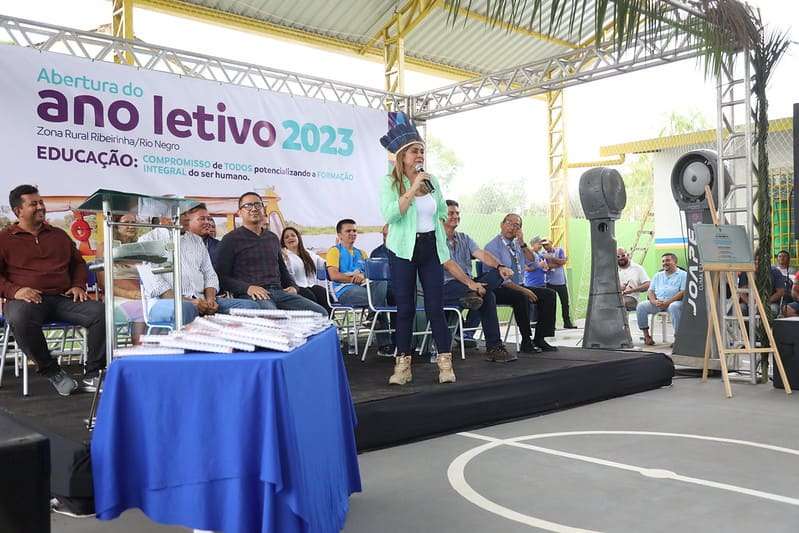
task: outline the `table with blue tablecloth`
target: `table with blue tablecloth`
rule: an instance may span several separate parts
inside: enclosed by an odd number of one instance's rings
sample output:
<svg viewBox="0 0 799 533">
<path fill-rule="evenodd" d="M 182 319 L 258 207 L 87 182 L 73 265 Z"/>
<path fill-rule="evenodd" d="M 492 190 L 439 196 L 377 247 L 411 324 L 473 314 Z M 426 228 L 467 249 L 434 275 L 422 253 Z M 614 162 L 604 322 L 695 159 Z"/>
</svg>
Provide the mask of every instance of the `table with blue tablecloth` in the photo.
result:
<svg viewBox="0 0 799 533">
<path fill-rule="evenodd" d="M 228 533 L 281 532 L 335 532 L 344 527 L 350 494 L 361 490 L 354 435 L 355 415 L 335 328 L 329 328 L 290 353 L 272 352 L 125 357 L 114 360 L 106 376 L 91 445 L 97 518 L 111 520 L 128 508 L 139 508 L 155 522 Z"/>
</svg>

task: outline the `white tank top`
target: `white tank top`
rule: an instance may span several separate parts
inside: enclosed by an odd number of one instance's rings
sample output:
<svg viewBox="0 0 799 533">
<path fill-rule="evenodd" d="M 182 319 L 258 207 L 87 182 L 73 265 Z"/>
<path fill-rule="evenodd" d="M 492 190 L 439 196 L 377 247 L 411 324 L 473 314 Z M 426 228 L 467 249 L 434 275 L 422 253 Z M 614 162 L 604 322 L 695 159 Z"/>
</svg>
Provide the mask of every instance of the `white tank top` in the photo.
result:
<svg viewBox="0 0 799 533">
<path fill-rule="evenodd" d="M 435 229 L 436 202 L 434 197 L 429 193 L 423 196 L 415 198 L 417 221 L 417 227 L 416 231 L 419 233 L 424 233 L 436 230 Z"/>
</svg>

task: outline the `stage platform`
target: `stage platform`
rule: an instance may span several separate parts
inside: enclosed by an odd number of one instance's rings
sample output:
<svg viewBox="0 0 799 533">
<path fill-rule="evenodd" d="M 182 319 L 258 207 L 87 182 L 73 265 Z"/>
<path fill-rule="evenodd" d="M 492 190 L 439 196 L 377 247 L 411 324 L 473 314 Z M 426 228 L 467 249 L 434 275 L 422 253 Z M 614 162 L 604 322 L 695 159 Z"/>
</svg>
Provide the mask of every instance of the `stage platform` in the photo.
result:
<svg viewBox="0 0 799 533">
<path fill-rule="evenodd" d="M 665 355 L 650 352 L 590 350 L 561 346 L 558 351 L 535 355 L 521 354 L 516 362 L 501 364 L 484 361 L 479 351 L 467 352 L 467 360 L 454 360 L 457 383 L 440 385 L 434 382 L 437 375 L 437 366 L 422 358 L 414 358 L 412 383 L 401 387 L 389 386 L 387 382 L 393 363 L 393 358 L 372 356 L 365 361 L 347 360 L 351 390 L 358 418 L 357 443 L 359 451 L 371 450 L 514 419 L 534 416 L 557 410 L 635 393 L 670 385 L 675 370 L 671 359 Z"/>
<path fill-rule="evenodd" d="M 506 364 L 490 363 L 483 360 L 479 350 L 468 351 L 466 360 L 455 360 L 457 383 L 441 385 L 434 382 L 438 368 L 427 359 L 415 358 L 412 383 L 403 387 L 387 386 L 394 359 L 370 353 L 365 363 L 351 356 L 345 359 L 359 424 L 356 437 L 359 451 L 371 450 L 514 419 L 523 418 L 670 385 L 674 371 L 673 363 L 667 355 L 647 352 L 586 350 L 561 345 L 558 352 L 534 355 L 520 354 L 518 361 Z M 47 380 L 30 371 L 30 397 L 21 396 L 21 383 L 7 370 L 0 393 L 0 416 L 8 416 L 51 438 L 52 467 L 51 492 L 57 496 L 92 501 L 93 495 L 88 449 L 89 435 L 83 420 L 88 416 L 92 394 L 80 393 L 67 398 L 58 397 Z M 78 368 L 68 368 L 74 375 Z"/>
</svg>

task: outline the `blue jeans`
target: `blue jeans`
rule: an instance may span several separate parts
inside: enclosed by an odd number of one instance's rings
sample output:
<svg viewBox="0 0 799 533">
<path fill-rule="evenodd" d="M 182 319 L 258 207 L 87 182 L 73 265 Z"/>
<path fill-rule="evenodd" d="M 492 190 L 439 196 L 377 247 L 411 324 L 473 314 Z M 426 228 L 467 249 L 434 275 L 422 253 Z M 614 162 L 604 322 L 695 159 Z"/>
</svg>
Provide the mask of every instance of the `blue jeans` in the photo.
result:
<svg viewBox="0 0 799 533">
<path fill-rule="evenodd" d="M 482 274 L 476 281 L 487 284 L 482 306 L 475 310 L 470 310 L 464 324 L 464 328 L 475 328 L 480 321 L 482 324 L 487 348 L 495 347 L 501 343 L 501 338 L 496 306 L 496 299 L 493 290 L 500 286 L 502 281 L 498 271 L 491 270 Z M 443 301 L 446 306 L 459 306 L 459 299 L 469 291 L 468 287 L 459 281 L 452 279 L 445 284 L 443 290 Z"/>
<path fill-rule="evenodd" d="M 443 310 L 443 268 L 438 257 L 434 232 L 417 234 L 412 260 L 402 259 L 391 253 L 389 257 L 393 291 L 398 311 L 396 319 L 396 335 L 397 354 L 410 356 L 412 332 L 416 305 L 416 280 L 418 274 L 424 293 L 425 312 L 430 324 L 438 353 L 451 353 L 451 338 Z"/>
<path fill-rule="evenodd" d="M 656 314 L 665 310 L 656 306 L 647 300 L 639 303 L 636 308 L 637 322 L 639 329 L 646 330 L 649 328 L 648 320 L 649 314 Z M 671 302 L 667 309 L 672 321 L 675 334 L 678 328 L 682 310 L 682 301 Z"/>
<path fill-rule="evenodd" d="M 230 298 L 217 298 L 216 301 L 219 307 L 218 312 L 222 314 L 229 314 L 231 309 L 260 309 L 260 307 L 256 301 L 250 299 Z"/>
<path fill-rule="evenodd" d="M 301 296 L 285 292 L 283 289 L 276 287 L 266 287 L 270 295 L 270 299 L 264 300 L 252 300 L 257 304 L 260 309 L 304 310 L 318 313 L 326 317 L 327 313 L 324 308 L 315 302 Z"/>
<path fill-rule="evenodd" d="M 148 319 L 150 323 L 155 323 L 162 324 L 169 323 L 174 326 L 174 301 L 171 299 L 158 299 L 149 312 Z M 260 309 L 258 303 L 253 300 L 229 298 L 219 298 L 216 300 L 219 307 L 218 313 L 229 314 L 230 310 L 235 308 L 252 309 Z M 190 301 L 183 301 L 183 323 L 187 324 L 194 320 L 198 315 L 197 309 Z"/>
<path fill-rule="evenodd" d="M 368 307 L 368 299 L 367 290 L 365 286 L 356 285 L 348 288 L 345 292 L 338 296 L 339 303 L 355 307 Z M 370 281 L 370 285 L 373 305 L 377 308 L 387 306 L 386 296 L 388 285 L 388 281 Z M 377 333 L 377 343 L 380 347 L 385 346 L 391 343 L 391 335 L 387 333 Z M 388 323 L 386 320 L 387 313 L 380 313 L 377 320 L 376 329 L 388 329 Z"/>
<path fill-rule="evenodd" d="M 149 324 L 158 324 L 160 325 L 167 324 L 174 326 L 174 299 L 158 299 L 149 310 L 148 317 Z M 183 324 L 187 324 L 193 321 L 198 315 L 197 308 L 189 301 L 182 301 Z"/>
</svg>

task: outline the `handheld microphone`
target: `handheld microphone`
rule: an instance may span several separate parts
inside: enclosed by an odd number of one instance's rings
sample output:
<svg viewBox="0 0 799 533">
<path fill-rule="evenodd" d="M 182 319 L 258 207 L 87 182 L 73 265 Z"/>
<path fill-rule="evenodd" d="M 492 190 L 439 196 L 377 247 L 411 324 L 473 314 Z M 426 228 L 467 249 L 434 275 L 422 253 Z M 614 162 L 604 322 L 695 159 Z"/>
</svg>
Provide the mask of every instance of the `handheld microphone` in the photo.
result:
<svg viewBox="0 0 799 533">
<path fill-rule="evenodd" d="M 424 177 L 423 182 L 429 192 L 433 192 L 435 189 L 432 183 L 429 179 L 425 178 Z M 423 173 L 425 172 L 424 167 L 424 165 L 420 163 L 417 163 L 414 168 L 417 173 Z"/>
</svg>

